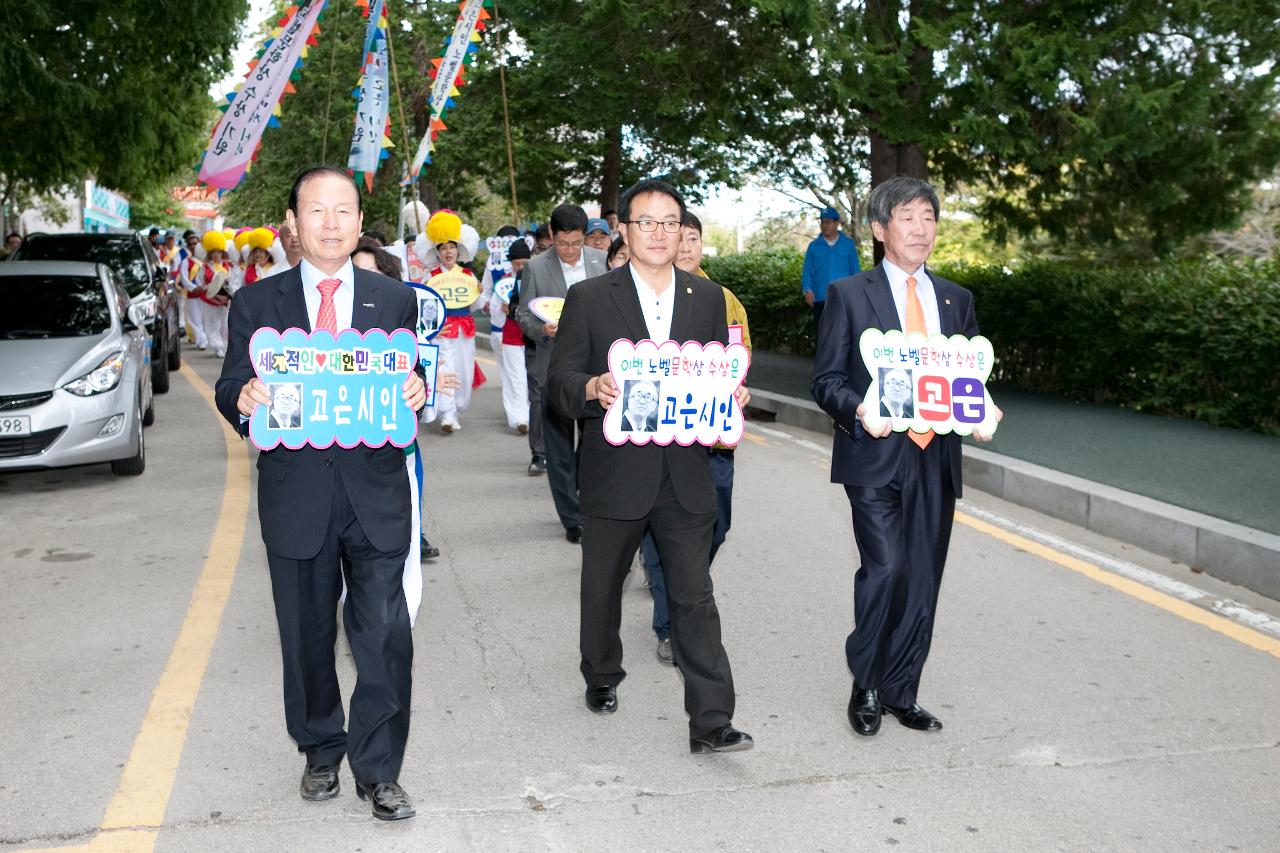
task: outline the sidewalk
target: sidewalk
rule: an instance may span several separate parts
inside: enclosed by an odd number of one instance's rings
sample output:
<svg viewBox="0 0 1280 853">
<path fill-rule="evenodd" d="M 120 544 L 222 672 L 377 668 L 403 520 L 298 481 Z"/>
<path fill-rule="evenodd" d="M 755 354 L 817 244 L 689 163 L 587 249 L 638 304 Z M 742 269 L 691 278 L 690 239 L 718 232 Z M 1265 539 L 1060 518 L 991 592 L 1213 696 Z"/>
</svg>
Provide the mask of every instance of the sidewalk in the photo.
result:
<svg viewBox="0 0 1280 853">
<path fill-rule="evenodd" d="M 982 446 L 966 439 L 966 481 L 979 489 L 1156 551 L 1272 597 L 1280 597 L 1280 438 L 1096 405 L 1083 404 L 996 386 L 991 393 L 1006 415 L 992 443 Z M 812 359 L 756 350 L 748 379 L 754 404 L 788 424 L 830 432 L 830 422 L 808 395 Z"/>
</svg>

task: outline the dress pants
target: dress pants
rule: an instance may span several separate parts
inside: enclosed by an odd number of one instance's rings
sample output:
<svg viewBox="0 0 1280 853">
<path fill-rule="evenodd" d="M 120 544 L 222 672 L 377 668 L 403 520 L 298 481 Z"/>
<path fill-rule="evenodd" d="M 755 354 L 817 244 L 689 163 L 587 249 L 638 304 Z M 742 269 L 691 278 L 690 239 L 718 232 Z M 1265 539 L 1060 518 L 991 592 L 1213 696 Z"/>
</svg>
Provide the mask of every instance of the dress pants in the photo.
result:
<svg viewBox="0 0 1280 853">
<path fill-rule="evenodd" d="M 815 329 L 815 335 L 817 329 L 821 327 L 822 314 L 825 307 L 825 301 L 815 301 L 812 307 L 812 311 L 814 319 Z"/>
<path fill-rule="evenodd" d="M 709 468 L 716 491 L 718 510 L 712 535 L 709 562 L 713 562 L 720 547 L 725 540 L 731 524 L 734 456 L 732 451 L 710 451 L 708 455 Z M 652 627 L 658 640 L 670 637 L 670 621 L 663 565 L 651 531 L 646 531 L 641 544 L 641 560 L 650 582 L 650 590 L 654 603 Z"/>
<path fill-rule="evenodd" d="M 335 472 L 334 497 L 327 522 L 327 535 L 315 558 L 295 561 L 267 552 L 281 645 L 286 726 L 290 735 L 311 764 L 338 765 L 345 753 L 356 781 L 366 785 L 398 779 L 409 729 L 413 648 L 410 623 L 402 580 L 408 543 L 394 553 L 379 551 L 367 540 L 354 512 L 339 473 Z M 351 698 L 349 734 L 344 731 L 344 714 L 335 666 L 336 610 L 345 575 L 347 591 L 343 620 L 358 674 Z"/>
<path fill-rule="evenodd" d="M 921 676 L 930 648 L 939 588 L 948 550 L 956 499 L 950 475 L 950 463 L 945 440 L 936 436 L 924 451 L 911 444 L 904 448 L 898 470 L 888 484 L 877 488 L 846 486 L 861 565 L 854 580 L 854 630 L 845 641 L 848 667 L 859 687 L 879 690 L 882 703 L 904 708 L 916 702 Z"/>
<path fill-rule="evenodd" d="M 529 409 L 529 428 L 528 439 L 531 455 L 544 460 L 546 451 L 543 437 L 542 418 L 542 387 L 538 379 L 534 366 L 536 358 L 536 347 L 525 345 L 524 353 Z"/>
<path fill-rule="evenodd" d="M 583 525 L 579 502 L 578 478 L 578 452 L 576 444 L 576 422 L 560 413 L 544 396 L 542 400 L 542 430 L 546 453 L 547 478 L 557 513 L 562 524 L 567 531 Z"/>
<path fill-rule="evenodd" d="M 664 458 L 663 480 L 654 506 L 646 517 L 631 521 L 588 516 L 584 526 L 580 630 L 581 670 L 588 686 L 618 685 L 625 677 L 620 629 L 622 585 L 646 528 L 652 532 L 664 566 L 673 652 L 684 680 L 685 704 L 691 736 L 701 736 L 731 722 L 736 699 L 729 662 L 721 641 L 721 626 L 709 571 L 709 552 L 716 513 L 689 513 L 677 499 Z"/>
</svg>

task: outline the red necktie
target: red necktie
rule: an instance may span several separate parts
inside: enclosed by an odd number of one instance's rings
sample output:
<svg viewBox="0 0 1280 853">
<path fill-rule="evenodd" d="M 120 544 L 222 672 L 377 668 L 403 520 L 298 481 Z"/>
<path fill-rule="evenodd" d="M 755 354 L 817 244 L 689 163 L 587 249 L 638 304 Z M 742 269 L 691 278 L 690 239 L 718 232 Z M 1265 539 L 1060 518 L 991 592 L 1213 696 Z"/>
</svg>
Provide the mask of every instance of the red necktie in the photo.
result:
<svg viewBox="0 0 1280 853">
<path fill-rule="evenodd" d="M 313 331 L 325 330 L 335 335 L 337 334 L 337 326 L 336 307 L 334 299 L 334 293 L 341 285 L 341 280 L 336 278 L 328 278 L 319 282 L 317 288 L 321 295 L 321 301 L 317 316 L 317 321 Z"/>
<path fill-rule="evenodd" d="M 927 328 L 922 304 L 917 294 L 917 281 L 914 276 L 908 276 L 906 280 L 907 289 L 906 306 L 906 331 L 908 335 L 915 333 L 927 336 Z M 908 437 L 923 450 L 932 440 L 935 434 L 932 430 L 922 433 L 907 430 Z"/>
</svg>

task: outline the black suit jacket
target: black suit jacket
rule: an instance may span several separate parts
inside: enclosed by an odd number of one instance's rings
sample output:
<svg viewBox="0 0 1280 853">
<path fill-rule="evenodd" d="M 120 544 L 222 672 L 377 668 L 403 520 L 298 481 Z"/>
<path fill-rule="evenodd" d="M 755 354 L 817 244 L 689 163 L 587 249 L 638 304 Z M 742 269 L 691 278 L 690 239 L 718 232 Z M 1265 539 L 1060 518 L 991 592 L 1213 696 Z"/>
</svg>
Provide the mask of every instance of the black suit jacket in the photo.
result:
<svg viewBox="0 0 1280 853">
<path fill-rule="evenodd" d="M 831 482 L 864 487 L 879 487 L 888 483 L 897 469 L 901 454 L 908 448 L 917 448 L 904 432 L 896 432 L 883 439 L 867 437 L 855 412 L 872 381 L 859 353 L 860 334 L 870 327 L 882 330 L 901 329 L 890 286 L 882 264 L 871 269 L 830 284 L 820 327 L 810 391 L 816 402 L 835 422 Z M 938 304 L 942 335 L 962 334 L 971 337 L 979 334 L 971 292 L 930 272 Z M 934 441 L 942 442 L 950 462 L 951 483 L 958 498 L 962 491 L 961 439 L 957 435 L 935 435 Z M 867 400 L 868 407 L 879 408 L 880 400 Z"/>
<path fill-rule="evenodd" d="M 548 369 L 547 398 L 566 416 L 584 421 L 578 483 L 583 514 L 622 520 L 642 519 L 654 506 L 661 486 L 664 454 L 677 499 L 686 510 L 696 513 L 716 512 L 715 492 L 708 468 L 706 449 L 700 445 L 610 445 L 603 436 L 603 409 L 597 401 L 585 401 L 585 386 L 592 377 L 608 372 L 608 351 L 617 339 L 640 341 L 649 336 L 629 265 L 574 285 L 568 292 Z M 724 296 L 719 284 L 676 270 L 671 340 L 728 343 Z"/>
<path fill-rule="evenodd" d="M 260 453 L 257 461 L 259 516 L 264 542 L 270 552 L 289 559 L 305 560 L 315 557 L 324 541 L 333 495 L 335 465 L 339 471 L 354 510 L 368 540 L 379 550 L 395 552 L 409 542 L 411 522 L 410 493 L 403 450 L 390 444 L 375 449 L 360 445 L 347 451 L 336 444 L 322 451 L 306 446 L 294 451 L 281 446 Z M 250 337 L 258 328 L 269 327 L 284 331 L 292 326 L 311 331 L 300 270 L 296 267 L 243 290 L 233 302 L 229 318 L 229 345 L 214 395 L 219 410 L 236 431 L 247 437 L 248 423 L 242 423 L 236 404 L 242 386 L 255 376 L 248 349 Z M 417 301 L 410 288 L 390 278 L 355 267 L 352 327 L 358 331 L 414 329 L 417 318 Z"/>
</svg>

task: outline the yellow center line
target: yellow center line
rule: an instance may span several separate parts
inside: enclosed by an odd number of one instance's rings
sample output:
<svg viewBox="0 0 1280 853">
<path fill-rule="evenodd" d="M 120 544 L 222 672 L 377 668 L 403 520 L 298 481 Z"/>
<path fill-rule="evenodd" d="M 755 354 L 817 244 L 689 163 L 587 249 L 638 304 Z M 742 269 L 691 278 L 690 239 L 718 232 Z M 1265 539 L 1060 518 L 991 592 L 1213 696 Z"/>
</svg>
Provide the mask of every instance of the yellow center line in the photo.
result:
<svg viewBox="0 0 1280 853">
<path fill-rule="evenodd" d="M 957 522 L 1057 565 L 1068 569 L 1139 600 L 1209 629 L 1250 647 L 1280 658 L 1280 641 L 1197 606 L 1107 570 L 1081 559 L 1061 552 L 958 511 L 954 515 Z"/>
<path fill-rule="evenodd" d="M 157 840 L 177 772 L 198 694 L 233 582 L 247 523 L 250 489 L 250 463 L 241 440 L 217 412 L 212 389 L 185 363 L 180 371 L 215 412 L 223 433 L 227 460 L 223 499 L 206 559 L 192 595 L 186 615 L 125 764 L 118 787 L 108 805 L 98 833 L 86 846 L 50 848 L 59 851 L 77 850 L 98 853 L 149 853 Z"/>
</svg>

